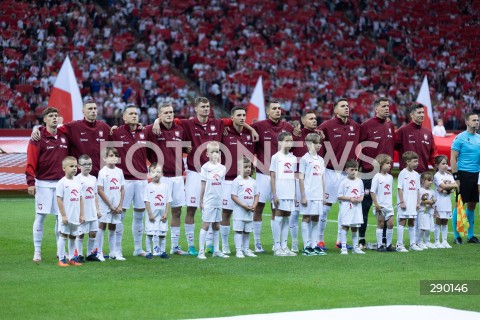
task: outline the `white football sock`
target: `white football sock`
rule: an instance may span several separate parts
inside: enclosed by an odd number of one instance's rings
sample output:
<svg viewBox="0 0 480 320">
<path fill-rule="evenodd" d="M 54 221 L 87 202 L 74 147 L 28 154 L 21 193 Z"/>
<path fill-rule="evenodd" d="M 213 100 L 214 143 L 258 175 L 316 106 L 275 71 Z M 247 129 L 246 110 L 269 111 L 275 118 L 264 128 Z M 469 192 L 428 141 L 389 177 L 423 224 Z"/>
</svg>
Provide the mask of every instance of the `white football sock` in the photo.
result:
<svg viewBox="0 0 480 320">
<path fill-rule="evenodd" d="M 337 235 L 337 239 L 336 241 L 337 243 L 341 241 L 341 230 L 343 229 L 341 223 L 341 218 L 340 211 L 339 211 L 337 220 L 338 222 Z"/>
<path fill-rule="evenodd" d="M 143 235 L 144 227 L 143 223 L 144 211 L 138 212 L 140 211 L 133 211 L 132 231 L 134 242 L 134 251 L 137 252 L 141 252 L 142 250 L 142 239 Z"/>
<path fill-rule="evenodd" d="M 430 230 L 424 230 L 423 237 L 423 239 L 422 240 L 426 243 L 430 242 Z"/>
<path fill-rule="evenodd" d="M 172 249 L 177 247 L 179 242 L 180 232 L 180 227 L 172 227 L 170 228 L 171 234 L 171 247 Z"/>
<path fill-rule="evenodd" d="M 116 236 L 116 231 L 114 230 L 109 230 L 108 237 L 109 244 L 110 248 L 110 255 L 116 256 L 116 248 L 115 250 L 116 243 L 115 234 Z"/>
<path fill-rule="evenodd" d="M 347 247 L 346 248 L 347 240 L 347 230 L 344 230 L 342 227 L 341 232 L 341 247 L 342 249 L 346 249 Z"/>
<path fill-rule="evenodd" d="M 213 235 L 212 226 L 210 225 L 207 232 L 206 239 L 206 244 L 207 248 L 208 246 L 212 246 L 213 244 Z"/>
<path fill-rule="evenodd" d="M 261 243 L 261 235 L 262 225 L 262 221 L 253 221 L 253 227 L 254 239 L 255 243 Z"/>
<path fill-rule="evenodd" d="M 44 231 L 44 223 L 46 216 L 47 215 L 43 214 L 36 213 L 34 222 L 33 227 L 33 239 L 35 252 L 41 252 L 41 248 Z"/>
<path fill-rule="evenodd" d="M 392 229 L 388 229 L 387 227 L 386 234 L 386 243 L 387 247 L 391 245 L 392 244 L 393 236 L 393 227 Z"/>
<path fill-rule="evenodd" d="M 146 242 L 146 251 L 147 255 L 148 253 L 152 253 L 152 246 L 153 240 L 153 236 L 149 235 L 146 235 L 145 244 Z"/>
<path fill-rule="evenodd" d="M 281 230 L 281 245 L 283 249 L 287 248 L 288 237 L 289 231 L 289 217 L 283 217 L 282 221 Z"/>
<path fill-rule="evenodd" d="M 220 238 L 219 240 L 220 235 L 219 234 L 219 230 L 212 230 L 213 242 L 214 252 L 217 252 L 221 250 L 219 250 L 219 246 Z"/>
<path fill-rule="evenodd" d="M 242 245 L 243 250 L 245 250 L 249 249 L 249 241 L 250 237 L 249 233 L 243 233 L 243 247 Z"/>
<path fill-rule="evenodd" d="M 331 206 L 328 206 L 324 205 L 323 207 L 323 211 L 319 219 L 319 242 L 324 242 L 324 235 L 326 227 L 328 214 L 330 212 L 331 208 Z"/>
<path fill-rule="evenodd" d="M 60 236 L 57 242 L 57 247 L 58 257 L 59 261 L 63 260 L 65 256 L 65 247 L 67 240 L 67 238 L 61 237 Z"/>
<path fill-rule="evenodd" d="M 68 241 L 68 259 L 70 260 L 74 258 L 75 246 L 76 239 L 71 239 L 69 236 Z"/>
<path fill-rule="evenodd" d="M 289 227 L 292 240 L 292 242 L 298 242 L 298 223 L 299 211 L 292 211 L 290 216 L 289 219 Z"/>
<path fill-rule="evenodd" d="M 243 234 L 235 232 L 234 235 L 234 240 L 236 251 L 237 252 L 243 251 L 242 250 Z"/>
<path fill-rule="evenodd" d="M 281 248 L 281 240 L 280 236 L 281 236 L 282 217 L 280 216 L 276 216 L 274 221 L 273 222 L 273 229 L 274 245 L 274 249 L 276 250 L 279 248 Z"/>
<path fill-rule="evenodd" d="M 154 235 L 156 236 L 153 236 L 153 248 L 158 247 L 160 250 L 160 239 L 158 235 Z M 163 252 L 162 250 L 161 252 Z"/>
<path fill-rule="evenodd" d="M 90 255 L 92 253 L 95 248 L 95 238 L 93 238 L 89 237 L 88 241 L 87 250 L 88 250 L 87 255 Z"/>
<path fill-rule="evenodd" d="M 301 225 L 301 229 L 302 239 L 304 244 L 304 248 L 312 246 L 311 241 L 310 226 L 311 224 L 307 222 L 302 222 Z"/>
<path fill-rule="evenodd" d="M 77 251 L 79 256 L 83 256 L 83 245 L 84 239 L 82 238 L 78 238 L 77 236 L 76 241 L 76 245 Z"/>
<path fill-rule="evenodd" d="M 204 253 L 205 251 L 205 243 L 206 239 L 207 231 L 202 228 L 201 228 L 199 236 L 199 253 Z"/>
<path fill-rule="evenodd" d="M 441 228 L 442 240 L 446 242 L 447 241 L 448 229 L 448 225 L 441 225 Z"/>
<path fill-rule="evenodd" d="M 99 253 L 103 253 L 103 249 L 104 237 L 105 230 L 103 230 L 99 228 L 99 229 L 96 236 L 96 246 Z"/>
<path fill-rule="evenodd" d="M 434 229 L 434 239 L 435 243 L 440 242 L 440 235 L 441 225 L 435 224 Z"/>
<path fill-rule="evenodd" d="M 411 245 L 415 244 L 416 239 L 415 238 L 415 227 L 408 227 L 408 231 L 410 240 L 410 246 L 413 246 Z"/>
<path fill-rule="evenodd" d="M 124 231 L 124 227 L 123 218 L 122 221 L 123 222 L 116 224 L 115 237 L 115 245 L 117 253 L 122 256 L 123 254 L 123 250 L 122 243 Z M 124 214 L 125 213 L 121 214 L 124 215 Z"/>
<path fill-rule="evenodd" d="M 166 252 L 166 237 L 159 237 L 159 245 L 160 251 L 161 253 Z"/>
<path fill-rule="evenodd" d="M 193 224 L 185 224 L 185 230 L 187 241 L 189 247 L 194 246 L 194 235 L 195 225 Z M 205 235 L 206 237 L 206 234 Z"/>
<path fill-rule="evenodd" d="M 378 247 L 380 247 L 382 243 L 383 231 L 383 229 L 377 228 L 376 231 L 376 238 Z"/>
<path fill-rule="evenodd" d="M 229 246 L 229 240 L 230 226 L 222 226 L 221 224 L 220 229 L 220 230 L 222 238 L 222 247 L 228 248 Z"/>
<path fill-rule="evenodd" d="M 403 226 L 399 224 L 397 227 L 397 246 L 403 246 L 404 230 L 405 226 Z"/>
<path fill-rule="evenodd" d="M 359 234 L 358 229 L 356 232 L 352 232 L 352 246 L 355 248 L 357 248 L 359 243 Z"/>
</svg>

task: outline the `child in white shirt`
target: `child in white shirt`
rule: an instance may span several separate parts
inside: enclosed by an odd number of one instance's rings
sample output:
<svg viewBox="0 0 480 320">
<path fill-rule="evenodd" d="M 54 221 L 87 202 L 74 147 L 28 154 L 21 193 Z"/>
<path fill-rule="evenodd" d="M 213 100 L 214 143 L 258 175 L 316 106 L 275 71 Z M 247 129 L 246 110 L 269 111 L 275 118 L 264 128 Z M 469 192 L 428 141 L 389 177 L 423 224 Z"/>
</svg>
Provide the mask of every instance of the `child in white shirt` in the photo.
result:
<svg viewBox="0 0 480 320">
<path fill-rule="evenodd" d="M 417 238 L 416 241 L 418 246 L 422 249 L 428 249 L 427 243 L 430 243 L 430 231 L 434 229 L 434 224 L 433 219 L 436 200 L 434 192 L 431 188 L 433 181 L 433 176 L 430 172 L 425 172 L 421 174 L 420 179 L 421 186 L 420 191 L 420 195 L 421 199 L 420 204 L 420 208 L 417 213 L 416 234 Z"/>
</svg>

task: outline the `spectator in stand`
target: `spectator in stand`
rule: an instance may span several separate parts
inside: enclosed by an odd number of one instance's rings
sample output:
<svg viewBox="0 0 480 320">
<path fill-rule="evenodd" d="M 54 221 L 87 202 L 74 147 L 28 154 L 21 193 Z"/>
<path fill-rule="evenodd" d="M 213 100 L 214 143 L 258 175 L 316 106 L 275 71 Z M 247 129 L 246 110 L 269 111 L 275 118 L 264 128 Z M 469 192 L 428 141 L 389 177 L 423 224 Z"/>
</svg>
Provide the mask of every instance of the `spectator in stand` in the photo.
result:
<svg viewBox="0 0 480 320">
<path fill-rule="evenodd" d="M 435 136 L 441 137 L 445 137 L 447 134 L 445 128 L 443 124 L 443 120 L 442 119 L 438 119 L 437 121 L 437 125 L 433 127 L 432 134 Z"/>
</svg>

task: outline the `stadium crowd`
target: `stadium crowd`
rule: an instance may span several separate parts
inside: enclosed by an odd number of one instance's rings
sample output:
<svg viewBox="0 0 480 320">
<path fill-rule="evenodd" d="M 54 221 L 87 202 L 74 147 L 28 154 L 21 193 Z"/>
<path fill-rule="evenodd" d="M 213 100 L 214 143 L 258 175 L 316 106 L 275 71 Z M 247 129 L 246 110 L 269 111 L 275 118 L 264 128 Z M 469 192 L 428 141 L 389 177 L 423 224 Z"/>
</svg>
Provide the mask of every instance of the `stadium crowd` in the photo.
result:
<svg viewBox="0 0 480 320">
<path fill-rule="evenodd" d="M 0 40 L 2 51 L 0 86 L 0 127 L 30 127 L 40 120 L 58 71 L 67 53 L 71 57 L 82 95 L 91 94 L 99 107 L 99 118 L 112 125 L 120 123 L 122 111 L 130 101 L 140 106 L 142 123 L 151 123 L 156 117 L 156 106 L 163 102 L 172 102 L 179 117 L 194 116 L 192 100 L 198 93 L 216 98 L 217 104 L 227 111 L 237 105 L 246 105 L 258 77 L 262 76 L 266 96 L 281 100 L 288 119 L 299 119 L 303 109 L 313 109 L 322 121 L 331 117 L 335 98 L 343 96 L 349 97 L 354 119 L 361 122 L 373 115 L 368 107 L 377 96 L 387 96 L 392 102 L 392 121 L 398 128 L 407 121 L 406 109 L 415 99 L 424 75 L 428 76 L 434 108 L 434 119 L 443 118 L 447 129 L 459 129 L 463 124 L 461 112 L 480 112 L 478 69 L 480 65 L 478 17 L 480 6 L 476 1 L 436 1 L 391 3 L 387 1 L 321 1 L 291 0 L 280 4 L 273 0 L 258 2 L 252 0 L 240 1 L 76 1 L 1 2 Z"/>
</svg>

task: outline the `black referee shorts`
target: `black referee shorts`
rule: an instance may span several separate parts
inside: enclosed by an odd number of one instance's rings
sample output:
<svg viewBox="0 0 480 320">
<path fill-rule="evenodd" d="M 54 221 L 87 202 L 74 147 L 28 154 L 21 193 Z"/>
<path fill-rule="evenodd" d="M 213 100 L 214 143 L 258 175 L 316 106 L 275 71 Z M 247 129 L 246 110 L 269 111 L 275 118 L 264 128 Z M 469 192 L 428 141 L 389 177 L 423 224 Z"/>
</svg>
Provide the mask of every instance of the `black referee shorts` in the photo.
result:
<svg viewBox="0 0 480 320">
<path fill-rule="evenodd" d="M 458 175 L 460 182 L 460 192 L 462 199 L 464 203 L 472 202 L 477 203 L 479 202 L 478 181 L 479 173 L 474 173 L 463 171 L 458 171 Z"/>
</svg>

